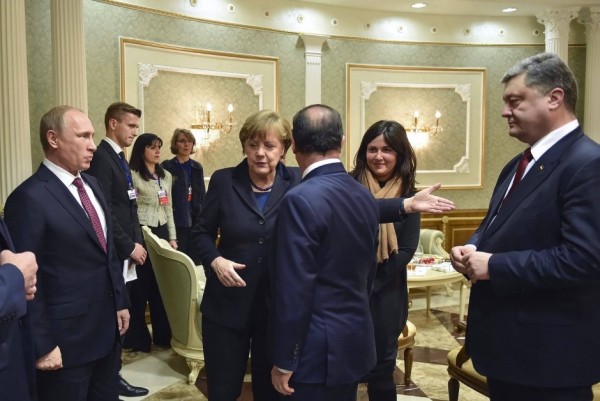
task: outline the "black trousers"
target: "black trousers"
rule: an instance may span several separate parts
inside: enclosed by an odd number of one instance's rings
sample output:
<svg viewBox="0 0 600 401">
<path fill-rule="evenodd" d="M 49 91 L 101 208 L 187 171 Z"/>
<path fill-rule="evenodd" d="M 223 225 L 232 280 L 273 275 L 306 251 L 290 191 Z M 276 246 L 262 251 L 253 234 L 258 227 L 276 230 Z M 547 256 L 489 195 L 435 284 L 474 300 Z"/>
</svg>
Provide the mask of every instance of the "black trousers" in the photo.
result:
<svg viewBox="0 0 600 401">
<path fill-rule="evenodd" d="M 159 291 L 158 286 L 152 265 L 148 256 L 144 264 L 136 267 L 137 279 L 130 282 L 129 293 L 131 306 L 129 310 L 130 312 L 130 325 L 128 330 L 125 335 L 123 347 L 132 349 L 137 351 L 150 352 L 152 342 L 157 345 L 162 346 L 170 346 L 171 332 L 163 302 Z M 160 238 L 168 240 L 168 230 L 166 225 L 155 227 L 151 227 L 152 232 Z M 147 304 L 149 305 L 152 328 L 152 338 L 146 323 L 145 314 Z"/>
<path fill-rule="evenodd" d="M 527 386 L 498 380 L 488 377 L 488 385 L 491 401 L 591 401 L 593 397 L 591 386 L 567 388 L 544 388 Z"/>
<path fill-rule="evenodd" d="M 273 365 L 267 353 L 267 317 L 266 302 L 262 302 L 262 298 L 255 301 L 247 326 L 241 329 L 236 329 L 224 326 L 204 316 L 202 318 L 202 330 L 205 359 L 205 369 L 207 378 L 208 396 L 209 401 L 236 401 L 240 394 L 246 370 L 249 354 L 251 355 L 251 367 L 253 399 L 259 401 L 273 401 L 278 399 L 278 394 L 272 385 L 270 372 Z"/>
<path fill-rule="evenodd" d="M 354 383 L 335 386 L 326 386 L 323 384 L 301 383 L 293 383 L 293 375 L 289 386 L 294 389 L 294 393 L 290 396 L 286 396 L 279 394 L 280 401 L 340 401 L 356 401 L 357 397 L 357 391 L 358 383 Z"/>
<path fill-rule="evenodd" d="M 50 371 L 37 370 L 37 383 L 38 401 L 113 401 L 118 399 L 117 391 L 118 385 L 118 371 L 120 364 L 120 346 L 116 338 L 114 346 L 105 357 L 82 365 Z"/>
</svg>

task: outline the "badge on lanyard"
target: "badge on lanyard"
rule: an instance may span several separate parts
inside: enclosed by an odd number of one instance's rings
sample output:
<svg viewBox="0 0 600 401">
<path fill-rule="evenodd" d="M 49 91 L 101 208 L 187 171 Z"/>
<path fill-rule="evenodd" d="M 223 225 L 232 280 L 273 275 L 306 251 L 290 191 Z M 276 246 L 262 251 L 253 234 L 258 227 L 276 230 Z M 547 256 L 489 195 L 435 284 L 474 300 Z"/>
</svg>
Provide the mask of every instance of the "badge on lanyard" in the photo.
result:
<svg viewBox="0 0 600 401">
<path fill-rule="evenodd" d="M 187 201 L 190 202 L 192 201 L 192 186 L 189 186 L 188 188 L 188 192 Z"/>
<path fill-rule="evenodd" d="M 133 200 L 137 199 L 137 190 L 134 188 L 129 187 L 131 188 L 127 191 L 129 199 L 129 200 Z"/>
<path fill-rule="evenodd" d="M 159 204 L 162 205 L 168 205 L 169 199 L 168 200 L 168 195 L 166 190 L 160 189 L 158 192 Z"/>
</svg>

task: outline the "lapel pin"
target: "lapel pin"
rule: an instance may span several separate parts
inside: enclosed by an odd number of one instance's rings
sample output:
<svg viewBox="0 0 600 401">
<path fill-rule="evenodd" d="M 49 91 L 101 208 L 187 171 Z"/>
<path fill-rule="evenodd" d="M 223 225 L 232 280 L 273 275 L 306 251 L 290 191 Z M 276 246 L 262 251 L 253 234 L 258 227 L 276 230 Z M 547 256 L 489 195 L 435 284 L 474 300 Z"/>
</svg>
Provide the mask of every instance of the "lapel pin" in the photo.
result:
<svg viewBox="0 0 600 401">
<path fill-rule="evenodd" d="M 539 166 L 539 170 L 542 171 L 543 171 L 544 167 L 544 165 L 542 164 Z"/>
</svg>

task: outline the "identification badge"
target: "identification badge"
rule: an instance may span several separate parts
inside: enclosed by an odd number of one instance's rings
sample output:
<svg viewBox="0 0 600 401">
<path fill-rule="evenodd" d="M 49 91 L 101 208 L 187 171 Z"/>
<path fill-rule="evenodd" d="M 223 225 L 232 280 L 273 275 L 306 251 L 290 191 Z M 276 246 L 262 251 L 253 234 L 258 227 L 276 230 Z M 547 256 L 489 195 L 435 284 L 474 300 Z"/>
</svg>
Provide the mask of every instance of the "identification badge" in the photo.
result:
<svg viewBox="0 0 600 401">
<path fill-rule="evenodd" d="M 166 190 L 159 190 L 158 192 L 159 204 L 162 205 L 167 205 L 169 202 L 168 196 Z"/>
<path fill-rule="evenodd" d="M 133 200 L 137 199 L 137 190 L 134 188 L 132 188 L 127 191 L 129 199 L 129 200 Z"/>
<path fill-rule="evenodd" d="M 192 188 L 190 185 L 188 188 L 188 192 L 187 201 L 190 202 L 192 201 Z"/>
</svg>

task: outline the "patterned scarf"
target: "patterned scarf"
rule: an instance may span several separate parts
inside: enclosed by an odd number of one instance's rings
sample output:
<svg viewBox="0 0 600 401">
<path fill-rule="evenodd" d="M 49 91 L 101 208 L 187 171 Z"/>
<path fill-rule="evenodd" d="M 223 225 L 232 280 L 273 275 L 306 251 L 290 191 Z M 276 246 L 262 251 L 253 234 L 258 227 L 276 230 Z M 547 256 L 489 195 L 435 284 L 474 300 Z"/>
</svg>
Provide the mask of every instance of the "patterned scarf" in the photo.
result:
<svg viewBox="0 0 600 401">
<path fill-rule="evenodd" d="M 399 197 L 401 189 L 402 181 L 401 176 L 388 180 L 384 186 L 380 187 L 379 183 L 372 174 L 370 170 L 366 169 L 359 176 L 359 182 L 370 190 L 370 191 L 376 199 L 387 199 Z M 398 247 L 397 238 L 393 223 L 385 223 L 380 224 L 379 235 L 379 243 L 377 253 L 377 262 L 381 263 L 389 258 L 391 254 L 398 252 Z"/>
</svg>

